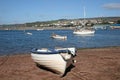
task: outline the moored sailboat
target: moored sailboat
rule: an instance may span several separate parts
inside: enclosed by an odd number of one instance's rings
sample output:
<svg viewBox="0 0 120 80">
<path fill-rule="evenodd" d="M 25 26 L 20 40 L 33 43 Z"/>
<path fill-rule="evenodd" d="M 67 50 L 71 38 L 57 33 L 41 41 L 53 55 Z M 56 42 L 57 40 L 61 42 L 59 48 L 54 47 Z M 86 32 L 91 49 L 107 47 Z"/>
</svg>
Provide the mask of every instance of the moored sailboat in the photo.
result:
<svg viewBox="0 0 120 80">
<path fill-rule="evenodd" d="M 78 34 L 82 35 L 93 34 L 95 33 L 95 30 L 91 29 L 87 29 L 85 25 L 85 13 L 86 15 L 85 11 L 85 7 L 84 9 L 84 21 L 81 28 L 78 26 L 78 28 L 76 28 L 73 32 L 73 34 Z"/>
<path fill-rule="evenodd" d="M 80 30 L 75 30 L 74 29 L 73 34 L 81 34 L 81 35 L 94 34 L 95 32 L 95 30 L 85 29 L 78 29 Z"/>
</svg>

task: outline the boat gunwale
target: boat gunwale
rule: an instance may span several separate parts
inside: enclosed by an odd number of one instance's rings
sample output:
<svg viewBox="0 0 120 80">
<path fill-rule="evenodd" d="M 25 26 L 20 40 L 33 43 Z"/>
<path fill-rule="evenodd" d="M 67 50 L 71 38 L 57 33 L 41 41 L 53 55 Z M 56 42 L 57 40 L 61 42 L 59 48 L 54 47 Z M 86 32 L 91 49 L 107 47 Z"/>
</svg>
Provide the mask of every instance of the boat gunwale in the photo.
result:
<svg viewBox="0 0 120 80">
<path fill-rule="evenodd" d="M 41 54 L 45 55 L 58 54 L 63 53 L 67 53 L 71 54 L 72 53 L 68 50 L 59 50 L 49 49 L 47 49 L 51 51 L 50 52 L 48 51 L 44 52 L 40 51 L 36 51 L 39 49 L 36 48 L 32 49 L 31 53 L 32 52 L 34 54 Z"/>
</svg>

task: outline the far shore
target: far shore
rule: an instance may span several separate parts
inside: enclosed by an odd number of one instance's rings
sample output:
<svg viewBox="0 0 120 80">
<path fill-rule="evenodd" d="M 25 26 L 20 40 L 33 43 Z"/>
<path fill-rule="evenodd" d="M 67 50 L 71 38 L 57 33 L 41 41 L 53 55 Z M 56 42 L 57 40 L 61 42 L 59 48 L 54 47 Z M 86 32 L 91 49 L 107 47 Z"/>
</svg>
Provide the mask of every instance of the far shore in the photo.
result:
<svg viewBox="0 0 120 80">
<path fill-rule="evenodd" d="M 74 67 L 70 68 L 66 75 L 63 77 L 61 77 L 58 75 L 46 70 L 44 70 L 36 66 L 36 65 L 31 58 L 31 55 L 26 53 L 27 54 L 18 55 L 4 56 L 0 56 L 0 80 L 120 80 L 120 47 L 105 47 L 107 48 L 102 48 L 84 49 L 78 49 L 77 52 L 77 56 L 75 58 L 77 62 L 74 65 L 73 63 Z"/>
<path fill-rule="evenodd" d="M 40 29 L 45 30 L 53 30 L 56 29 L 54 30 L 59 29 L 59 30 L 62 29 L 60 30 L 67 29 L 75 29 L 75 27 L 0 27 L 0 30 L 36 30 Z"/>
</svg>

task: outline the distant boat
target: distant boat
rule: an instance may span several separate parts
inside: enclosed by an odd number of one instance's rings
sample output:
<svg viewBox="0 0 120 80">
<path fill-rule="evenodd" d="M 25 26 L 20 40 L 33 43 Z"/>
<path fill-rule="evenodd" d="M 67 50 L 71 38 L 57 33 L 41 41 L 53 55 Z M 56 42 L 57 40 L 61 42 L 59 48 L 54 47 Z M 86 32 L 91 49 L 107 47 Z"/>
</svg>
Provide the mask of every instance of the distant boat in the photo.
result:
<svg viewBox="0 0 120 80">
<path fill-rule="evenodd" d="M 53 33 L 51 36 L 51 38 L 58 39 L 66 40 L 67 38 L 67 36 L 63 36 L 59 35 Z"/>
<path fill-rule="evenodd" d="M 94 34 L 95 32 L 95 30 L 90 29 L 86 29 L 85 24 L 85 7 L 84 9 L 84 23 L 82 23 L 82 28 L 81 28 L 78 26 L 73 32 L 73 34 L 78 34 L 83 35 L 86 34 L 84 35 L 89 34 Z"/>
<path fill-rule="evenodd" d="M 27 31 L 24 29 L 24 33 L 28 35 L 32 35 L 32 33 Z"/>
<path fill-rule="evenodd" d="M 28 32 L 25 34 L 32 35 L 32 33 L 30 32 Z"/>
<path fill-rule="evenodd" d="M 28 35 L 32 35 L 32 33 L 27 31 L 26 30 L 26 25 L 25 23 L 25 28 L 23 28 L 24 33 Z"/>
<path fill-rule="evenodd" d="M 95 30 L 84 29 L 80 29 L 78 30 L 74 30 L 73 34 L 78 34 L 82 35 L 93 34 L 95 33 Z"/>
<path fill-rule="evenodd" d="M 37 63 L 40 67 L 43 67 L 49 70 L 62 76 L 64 75 L 67 68 L 72 64 L 73 64 L 74 60 L 72 59 L 74 58 L 76 54 L 75 51 L 76 51 L 74 47 L 72 48 L 66 48 L 52 49 L 46 49 L 48 48 L 40 49 L 33 49 L 31 54 L 32 58 L 36 64 Z"/>
<path fill-rule="evenodd" d="M 112 30 L 113 29 L 120 29 L 120 24 L 115 24 L 110 26 Z"/>
<path fill-rule="evenodd" d="M 40 29 L 36 29 L 37 31 L 41 31 L 45 29 L 42 28 Z"/>
</svg>

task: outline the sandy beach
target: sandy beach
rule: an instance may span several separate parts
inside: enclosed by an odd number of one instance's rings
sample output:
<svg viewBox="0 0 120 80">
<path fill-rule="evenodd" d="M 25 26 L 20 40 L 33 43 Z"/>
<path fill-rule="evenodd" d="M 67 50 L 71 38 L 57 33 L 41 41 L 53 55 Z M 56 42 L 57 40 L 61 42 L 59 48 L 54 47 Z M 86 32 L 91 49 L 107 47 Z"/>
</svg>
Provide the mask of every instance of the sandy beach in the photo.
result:
<svg viewBox="0 0 120 80">
<path fill-rule="evenodd" d="M 64 77 L 60 77 L 60 76 L 51 72 L 40 68 L 36 66 L 36 65 L 31 58 L 30 54 L 17 55 L 7 56 L 1 56 L 0 59 L 0 80 L 120 80 L 120 47 L 111 47 L 109 48 L 105 48 L 87 49 L 81 49 L 77 50 L 77 56 L 74 58 L 78 61 L 73 65 L 75 66 L 69 69 L 71 70 L 68 71 Z"/>
</svg>

